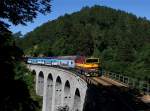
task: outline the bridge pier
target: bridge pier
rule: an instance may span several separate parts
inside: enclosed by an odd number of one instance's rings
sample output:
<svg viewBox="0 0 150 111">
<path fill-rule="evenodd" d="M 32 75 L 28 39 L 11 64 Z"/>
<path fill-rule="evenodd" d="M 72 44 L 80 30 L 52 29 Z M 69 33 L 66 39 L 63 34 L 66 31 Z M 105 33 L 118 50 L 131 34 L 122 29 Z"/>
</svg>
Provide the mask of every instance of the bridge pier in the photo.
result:
<svg viewBox="0 0 150 111">
<path fill-rule="evenodd" d="M 61 107 L 62 97 L 62 82 L 59 76 L 58 76 L 56 80 L 55 87 L 55 107 L 54 111 L 57 111 L 58 108 Z"/>
<path fill-rule="evenodd" d="M 36 84 L 37 88 L 37 94 L 41 96 L 43 96 L 44 86 L 44 75 L 42 71 L 40 71 L 37 77 L 37 86 Z"/>
<path fill-rule="evenodd" d="M 45 76 L 44 80 L 44 84 L 43 95 L 43 102 L 42 111 L 49 111 L 51 110 L 48 110 L 47 105 L 47 96 L 46 98 L 47 92 L 47 81 Z"/>
</svg>

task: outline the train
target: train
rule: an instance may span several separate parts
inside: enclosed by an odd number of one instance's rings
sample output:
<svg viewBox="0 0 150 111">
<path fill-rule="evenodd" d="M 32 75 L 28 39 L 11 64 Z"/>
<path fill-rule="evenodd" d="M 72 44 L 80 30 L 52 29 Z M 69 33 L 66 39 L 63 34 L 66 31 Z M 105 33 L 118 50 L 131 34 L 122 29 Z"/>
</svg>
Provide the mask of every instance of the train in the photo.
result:
<svg viewBox="0 0 150 111">
<path fill-rule="evenodd" d="M 101 73 L 101 68 L 100 59 L 98 58 L 93 57 L 77 56 L 57 56 L 53 57 L 28 57 L 27 59 L 27 63 L 30 64 L 43 65 L 47 65 L 51 66 L 64 68 L 69 69 L 74 69 L 81 74 L 85 75 L 86 76 L 99 76 L 103 75 Z"/>
</svg>

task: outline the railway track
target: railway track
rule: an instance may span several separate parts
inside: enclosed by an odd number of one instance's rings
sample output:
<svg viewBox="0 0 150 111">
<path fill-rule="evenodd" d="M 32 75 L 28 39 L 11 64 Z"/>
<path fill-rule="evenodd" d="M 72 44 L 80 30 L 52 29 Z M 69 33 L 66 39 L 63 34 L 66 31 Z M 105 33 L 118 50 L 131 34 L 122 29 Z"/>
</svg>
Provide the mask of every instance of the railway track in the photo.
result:
<svg viewBox="0 0 150 111">
<path fill-rule="evenodd" d="M 114 87 L 114 89 L 112 88 L 111 89 L 107 88 L 107 91 L 111 93 L 109 94 L 118 100 L 116 101 L 119 101 L 119 103 L 122 103 L 126 110 L 127 111 L 137 111 L 133 109 L 127 101 L 125 101 L 124 97 L 120 94 L 117 88 L 118 86 L 121 87 L 119 86 L 124 86 L 124 85 L 114 82 L 113 81 L 108 79 L 105 77 L 82 77 L 84 76 L 80 77 L 87 81 L 87 83 L 97 85 L 97 86 L 100 85 L 105 86 L 103 87 Z"/>
<path fill-rule="evenodd" d="M 124 87 L 128 87 L 120 83 L 110 79 L 102 76 L 103 77 L 93 77 L 79 76 L 82 78 L 88 83 L 96 85 L 99 85 L 100 84 L 104 86 L 111 86 Z"/>
</svg>

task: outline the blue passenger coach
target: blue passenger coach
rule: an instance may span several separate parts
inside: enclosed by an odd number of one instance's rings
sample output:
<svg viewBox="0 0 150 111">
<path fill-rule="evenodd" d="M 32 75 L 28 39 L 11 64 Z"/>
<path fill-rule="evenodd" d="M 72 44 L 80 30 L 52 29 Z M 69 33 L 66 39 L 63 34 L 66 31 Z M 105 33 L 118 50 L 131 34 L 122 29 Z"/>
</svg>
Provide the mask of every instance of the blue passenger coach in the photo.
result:
<svg viewBox="0 0 150 111">
<path fill-rule="evenodd" d="M 45 59 L 44 58 L 34 57 L 30 57 L 32 58 L 28 58 L 27 63 L 32 64 L 45 64 Z"/>
<path fill-rule="evenodd" d="M 45 65 L 48 65 L 57 66 L 59 61 L 57 60 L 59 59 L 53 58 L 46 58 L 45 61 Z"/>
<path fill-rule="evenodd" d="M 60 59 L 58 60 L 59 62 L 59 66 L 69 68 L 74 68 L 75 66 L 75 61 L 74 60 L 64 59 Z"/>
<path fill-rule="evenodd" d="M 76 56 L 58 56 L 59 64 L 60 67 L 71 68 L 75 68 L 75 62 Z"/>
<path fill-rule="evenodd" d="M 56 57 L 29 57 L 27 61 L 27 63 L 32 64 L 41 64 L 45 65 L 58 66 L 68 68 L 75 68 L 75 57 L 73 56 L 74 57 L 70 56 L 60 56 Z"/>
</svg>

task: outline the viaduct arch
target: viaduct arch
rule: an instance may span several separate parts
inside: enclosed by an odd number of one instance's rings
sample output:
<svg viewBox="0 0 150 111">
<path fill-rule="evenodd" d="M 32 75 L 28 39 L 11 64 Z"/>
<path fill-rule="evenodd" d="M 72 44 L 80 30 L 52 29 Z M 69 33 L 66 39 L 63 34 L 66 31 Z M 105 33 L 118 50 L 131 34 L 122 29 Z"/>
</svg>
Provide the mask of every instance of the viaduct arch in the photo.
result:
<svg viewBox="0 0 150 111">
<path fill-rule="evenodd" d="M 69 109 L 69 111 L 82 111 L 83 109 L 87 87 L 87 83 L 76 75 L 71 72 L 61 69 L 45 66 L 32 65 L 28 65 L 28 67 L 36 76 L 36 94 L 43 97 L 43 102 L 42 111 L 58 111 L 59 108 L 65 107 Z"/>
</svg>

